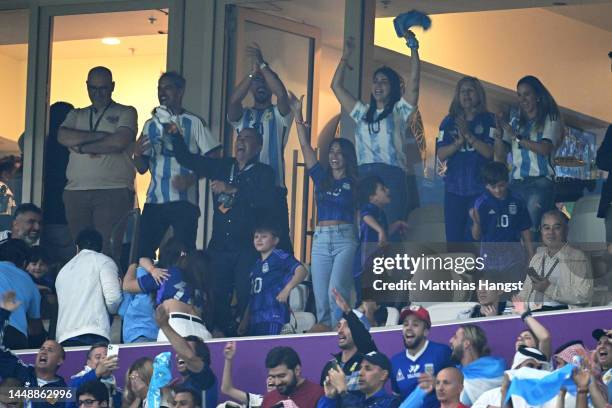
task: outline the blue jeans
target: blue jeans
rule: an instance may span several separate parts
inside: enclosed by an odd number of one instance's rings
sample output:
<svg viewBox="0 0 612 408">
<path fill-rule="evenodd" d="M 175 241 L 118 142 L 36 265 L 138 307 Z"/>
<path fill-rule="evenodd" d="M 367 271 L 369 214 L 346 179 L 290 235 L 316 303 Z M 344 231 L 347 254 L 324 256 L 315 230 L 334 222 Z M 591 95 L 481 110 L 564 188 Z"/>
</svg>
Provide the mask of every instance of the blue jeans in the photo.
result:
<svg viewBox="0 0 612 408">
<path fill-rule="evenodd" d="M 332 289 L 335 288 L 349 303 L 351 289 L 354 285 L 352 269 L 357 245 L 354 224 L 342 224 L 341 225 L 317 227 L 313 238 L 311 269 L 313 288 L 315 298 L 318 323 L 327 325 L 333 328 L 342 316 L 342 312 L 336 304 Z"/>
<path fill-rule="evenodd" d="M 398 220 L 406 220 L 409 212 L 418 206 L 418 189 L 412 188 L 416 193 L 413 192 L 412 197 L 408 197 L 408 180 L 406 172 L 399 167 L 389 165 L 382 163 L 367 164 L 359 165 L 358 169 L 360 178 L 371 176 L 377 176 L 381 178 L 390 192 L 390 203 L 385 206 L 384 209 L 387 219 L 389 225 Z M 414 179 L 412 184 L 417 183 Z"/>
<path fill-rule="evenodd" d="M 533 177 L 521 180 L 512 180 L 510 184 L 511 191 L 524 200 L 528 210 L 532 225 L 531 230 L 534 236 L 537 241 L 542 215 L 546 212 L 554 208 L 555 200 L 555 195 L 554 182 L 546 177 Z"/>
</svg>

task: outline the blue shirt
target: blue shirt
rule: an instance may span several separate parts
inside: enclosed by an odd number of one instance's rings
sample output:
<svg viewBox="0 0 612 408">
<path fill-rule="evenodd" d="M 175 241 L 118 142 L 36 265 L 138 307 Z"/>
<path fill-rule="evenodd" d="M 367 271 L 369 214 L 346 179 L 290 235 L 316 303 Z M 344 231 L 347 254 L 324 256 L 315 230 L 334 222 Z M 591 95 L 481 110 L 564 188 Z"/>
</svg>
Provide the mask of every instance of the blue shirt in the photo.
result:
<svg viewBox="0 0 612 408">
<path fill-rule="evenodd" d="M 344 221 L 348 223 L 354 223 L 353 182 L 347 177 L 338 180 L 334 179 L 332 189 L 324 191 L 321 186 L 327 176 L 325 172 L 318 162 L 309 170 L 310 176 L 313 180 L 315 187 L 315 191 L 318 215 L 318 221 Z"/>
<path fill-rule="evenodd" d="M 0 264 L 0 293 L 4 293 L 8 291 L 15 291 L 17 300 L 21 302 L 21 306 L 11 313 L 9 321 L 9 325 L 18 330 L 26 336 L 28 335 L 28 318 L 35 319 L 40 319 L 40 305 L 41 299 L 39 291 L 28 273 L 18 268 L 11 262 L 2 261 Z"/>
<path fill-rule="evenodd" d="M 145 276 L 138 277 L 138 281 L 141 291 L 145 293 L 151 293 L 157 291 L 156 302 L 156 306 L 168 299 L 174 299 L 190 305 L 201 307 L 202 305 L 198 295 L 190 285 L 182 279 L 182 270 L 174 266 L 168 269 L 169 277 L 160 286 L 156 283 L 152 275 L 147 273 Z"/>
<path fill-rule="evenodd" d="M 531 227 L 531 221 L 525 203 L 509 190 L 506 198 L 502 200 L 497 199 L 487 192 L 480 196 L 476 201 L 474 206 L 479 213 L 481 228 L 481 255 L 485 260 L 486 268 L 502 269 L 524 261 L 525 254 L 521 244 L 521 232 Z"/>
<path fill-rule="evenodd" d="M 479 194 L 484 191 L 484 184 L 481 179 L 480 174 L 483 166 L 490 161 L 479 153 L 475 148 L 466 142 L 458 151 L 447 159 L 447 168 L 445 176 L 445 187 L 448 192 L 463 196 L 467 196 Z M 494 115 L 488 112 L 484 112 L 475 116 L 473 120 L 467 122 L 468 130 L 479 140 L 492 146 L 494 143 L 495 119 Z M 437 149 L 454 143 L 458 133 L 454 117 L 449 115 L 442 121 L 436 144 Z"/>
<path fill-rule="evenodd" d="M 139 337 L 143 336 L 150 339 L 156 339 L 159 330 L 154 318 L 155 311 L 153 301 L 150 294 L 146 293 L 131 294 L 124 292 L 123 301 L 118 313 L 123 317 L 123 338 L 126 343 L 131 343 Z M 142 278 L 148 274 L 144 268 L 138 267 L 136 271 L 137 278 Z"/>
<path fill-rule="evenodd" d="M 402 400 L 408 396 L 418 385 L 418 378 L 420 374 L 425 372 L 425 364 L 433 364 L 435 374 L 447 367 L 451 367 L 451 349 L 447 345 L 430 341 L 427 341 L 426 346 L 415 356 L 408 357 L 406 350 L 396 354 L 391 359 L 392 371 L 391 376 L 392 388 L 395 393 L 400 394 Z M 435 393 L 430 393 L 425 397 L 424 408 L 432 408 L 439 407 L 439 403 L 436 398 Z"/>
<path fill-rule="evenodd" d="M 217 406 L 218 396 L 218 384 L 217 379 L 210 367 L 205 364 L 201 372 L 195 373 L 188 371 L 189 375 L 183 379 L 183 381 L 181 385 L 202 394 L 202 406 L 208 408 Z M 205 391 L 205 397 L 203 394 Z"/>
<path fill-rule="evenodd" d="M 289 310 L 288 305 L 278 302 L 276 298 L 280 292 L 292 278 L 297 267 L 301 265 L 292 255 L 281 250 L 275 249 L 265 260 L 259 259 L 256 262 L 250 273 L 251 285 L 250 312 L 250 322 L 254 324 L 267 322 L 274 323 L 285 324 L 289 322 Z"/>
<path fill-rule="evenodd" d="M 359 216 L 360 220 L 359 245 L 355 254 L 354 270 L 353 275 L 356 277 L 362 274 L 364 263 L 378 248 L 377 243 L 379 239 L 378 232 L 369 226 L 364 220 L 367 215 L 372 216 L 381 226 L 385 232 L 388 232 L 388 224 L 386 216 L 383 210 L 374 204 L 368 203 L 361 207 Z"/>
</svg>

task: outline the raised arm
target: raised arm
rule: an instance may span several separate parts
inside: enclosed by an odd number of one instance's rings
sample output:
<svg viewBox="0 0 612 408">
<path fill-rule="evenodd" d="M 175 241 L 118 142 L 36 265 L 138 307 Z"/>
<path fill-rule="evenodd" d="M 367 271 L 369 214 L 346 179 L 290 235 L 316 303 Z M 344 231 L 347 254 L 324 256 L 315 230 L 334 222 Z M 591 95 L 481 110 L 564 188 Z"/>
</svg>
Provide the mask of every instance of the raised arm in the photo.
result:
<svg viewBox="0 0 612 408">
<path fill-rule="evenodd" d="M 354 41 L 353 37 L 346 38 L 343 55 L 336 70 L 332 80 L 331 87 L 342 108 L 349 113 L 353 110 L 357 101 L 346 89 L 344 86 L 344 77 L 347 68 L 352 69 L 348 64 L 348 60 L 354 51 Z"/>
<path fill-rule="evenodd" d="M 124 277 L 122 283 L 122 287 L 123 291 L 130 293 L 141 293 L 142 291 L 139 284 L 137 279 L 136 272 L 138 264 L 134 263 L 129 266 L 125 276 Z"/>
<path fill-rule="evenodd" d="M 225 359 L 222 377 L 221 390 L 226 395 L 242 404 L 247 404 L 247 393 L 234 387 L 232 379 L 232 371 L 233 361 L 236 351 L 236 342 L 232 341 L 225 344 L 224 355 Z"/>
<path fill-rule="evenodd" d="M 189 371 L 196 373 L 201 372 L 204 367 L 204 361 L 197 355 L 184 338 L 177 333 L 169 324 L 169 315 L 163 304 L 157 307 L 155 315 L 156 322 L 168 339 L 179 358 L 185 361 L 186 364 Z"/>
<path fill-rule="evenodd" d="M 509 145 L 503 139 L 503 129 L 502 124 L 503 112 L 498 112 L 496 115 L 496 128 L 494 136 L 494 161 L 499 162 L 506 163 L 506 157 L 509 151 Z"/>
<path fill-rule="evenodd" d="M 282 116 L 286 116 L 290 111 L 289 100 L 287 90 L 277 74 L 273 71 L 265 60 L 258 44 L 254 43 L 247 47 L 247 55 L 251 56 L 257 65 L 267 84 L 271 91 L 277 98 L 277 106 Z"/>
<path fill-rule="evenodd" d="M 514 296 L 512 299 L 514 313 L 521 316 L 521 318 L 525 324 L 534 334 L 538 341 L 538 348 L 549 360 L 551 356 L 551 336 L 549 331 L 531 315 L 531 312 L 527 313 L 528 312 L 526 304 L 518 296 Z"/>
<path fill-rule="evenodd" d="M 418 103 L 420 82 L 420 60 L 418 50 L 419 44 L 413 32 L 409 30 L 405 33 L 404 37 L 407 41 L 407 45 L 411 50 L 411 69 L 406 96 L 406 100 L 411 106 L 416 107 Z"/>
<path fill-rule="evenodd" d="M 308 169 L 312 168 L 317 162 L 316 154 L 310 143 L 308 134 L 309 132 L 303 120 L 302 112 L 303 94 L 299 99 L 291 92 L 289 92 L 289 100 L 291 109 L 293 113 L 298 135 L 298 139 L 301 147 L 305 163 Z"/>
<path fill-rule="evenodd" d="M 230 97 L 228 109 L 228 120 L 231 122 L 235 122 L 240 120 L 243 114 L 242 102 L 248 93 L 251 85 L 252 74 L 249 74 L 235 87 Z"/>
</svg>

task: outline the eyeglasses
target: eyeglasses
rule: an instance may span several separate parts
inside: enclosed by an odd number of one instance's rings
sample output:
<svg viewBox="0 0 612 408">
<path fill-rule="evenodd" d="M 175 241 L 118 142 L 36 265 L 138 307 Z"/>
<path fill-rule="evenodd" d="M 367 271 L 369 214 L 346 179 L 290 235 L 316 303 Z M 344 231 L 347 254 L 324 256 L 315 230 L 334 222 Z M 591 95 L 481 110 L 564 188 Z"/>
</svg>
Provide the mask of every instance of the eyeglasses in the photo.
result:
<svg viewBox="0 0 612 408">
<path fill-rule="evenodd" d="M 139 374 L 137 373 L 133 373 L 129 375 L 129 379 L 132 381 L 143 381 Z"/>
<path fill-rule="evenodd" d="M 78 406 L 84 405 L 88 407 L 91 406 L 93 406 L 99 400 L 91 399 L 87 399 L 83 400 L 79 400 L 78 402 Z"/>
</svg>

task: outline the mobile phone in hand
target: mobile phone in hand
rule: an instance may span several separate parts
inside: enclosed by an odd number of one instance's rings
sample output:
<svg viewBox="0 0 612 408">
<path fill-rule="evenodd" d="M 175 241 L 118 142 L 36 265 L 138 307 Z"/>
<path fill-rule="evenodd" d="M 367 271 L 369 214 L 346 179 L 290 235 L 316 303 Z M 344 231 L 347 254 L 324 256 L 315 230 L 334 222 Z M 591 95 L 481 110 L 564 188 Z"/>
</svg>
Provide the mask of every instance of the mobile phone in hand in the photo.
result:
<svg viewBox="0 0 612 408">
<path fill-rule="evenodd" d="M 107 358 L 111 357 L 112 356 L 118 356 L 119 350 L 119 345 L 109 344 L 107 347 Z"/>
</svg>

